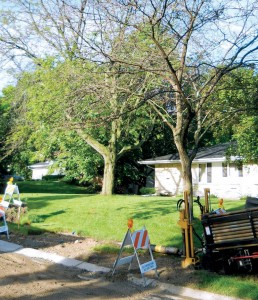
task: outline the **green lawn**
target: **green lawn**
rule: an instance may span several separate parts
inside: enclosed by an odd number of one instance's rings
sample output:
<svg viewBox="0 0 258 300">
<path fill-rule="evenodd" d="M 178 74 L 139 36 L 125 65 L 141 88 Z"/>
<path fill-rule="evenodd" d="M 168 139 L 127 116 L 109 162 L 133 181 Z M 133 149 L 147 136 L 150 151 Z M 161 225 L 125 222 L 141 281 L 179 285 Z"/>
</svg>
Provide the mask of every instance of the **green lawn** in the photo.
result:
<svg viewBox="0 0 258 300">
<path fill-rule="evenodd" d="M 29 210 L 28 215 L 23 218 L 21 222 L 21 232 L 25 228 L 22 224 L 31 223 L 30 227 L 36 230 L 43 230 L 55 232 L 75 232 L 80 235 L 90 237 L 101 240 L 122 242 L 127 229 L 127 220 L 132 217 L 134 221 L 134 229 L 140 229 L 145 225 L 149 233 L 151 243 L 165 246 L 182 247 L 182 241 L 181 230 L 177 222 L 179 218 L 179 214 L 176 208 L 176 203 L 179 198 L 150 196 L 148 197 L 129 195 L 120 195 L 108 196 L 85 194 L 85 189 L 68 185 L 61 182 L 18 182 L 19 189 L 21 194 L 21 200 L 26 202 Z M 245 299 L 258 299 L 257 277 L 255 275 L 251 276 L 224 276 L 204 271 L 196 271 L 196 275 L 199 279 L 198 287 L 213 292 L 238 297 Z M 244 206 L 244 200 L 238 200 L 236 201 L 224 199 L 224 205 L 227 210 L 242 209 Z M 197 204 L 194 204 L 194 211 L 195 218 L 194 225 L 197 231 L 202 231 L 198 217 L 200 213 Z M 211 198 L 212 208 L 216 209 L 218 205 L 218 198 Z M 196 240 L 196 247 L 201 247 L 200 243 Z M 204 204 L 204 198 L 200 200 Z"/>
<path fill-rule="evenodd" d="M 178 233 L 180 230 L 176 224 L 176 220 L 178 217 L 178 212 L 176 212 L 176 200 L 165 197 L 147 197 L 123 195 L 108 196 L 84 194 L 79 194 L 70 189 L 63 188 L 63 194 L 60 193 L 60 185 L 57 193 L 47 193 L 45 188 L 41 194 L 37 188 L 36 192 L 23 193 L 22 184 L 19 184 L 22 199 L 26 200 L 29 208 L 29 212 L 28 217 L 24 218 L 22 222 L 32 221 L 31 226 L 37 228 L 53 231 L 66 232 L 75 232 L 80 235 L 92 237 L 96 239 L 121 241 L 127 229 L 127 221 L 130 217 L 134 219 L 134 229 L 140 229 L 145 225 L 149 231 L 150 236 L 152 243 L 179 246 L 181 241 Z"/>
<path fill-rule="evenodd" d="M 127 229 L 127 220 L 132 217 L 134 221 L 134 229 L 140 229 L 145 225 L 149 232 L 151 243 L 167 246 L 181 247 L 182 241 L 180 227 L 176 224 L 179 218 L 179 214 L 176 208 L 178 198 L 150 196 L 120 195 L 107 196 L 87 194 L 82 194 L 83 188 L 67 185 L 61 182 L 20 182 L 18 184 L 22 200 L 27 202 L 29 210 L 28 216 L 22 220 L 22 223 L 30 221 L 32 227 L 57 232 L 75 232 L 79 235 L 92 237 L 96 239 L 121 241 Z M 226 209 L 238 208 L 242 208 L 245 202 L 241 201 L 225 201 Z M 194 222 L 197 230 L 201 229 L 198 217 L 200 213 L 196 203 L 194 206 L 194 213 L 196 218 Z M 212 197 L 212 205 L 216 210 L 218 200 Z"/>
</svg>

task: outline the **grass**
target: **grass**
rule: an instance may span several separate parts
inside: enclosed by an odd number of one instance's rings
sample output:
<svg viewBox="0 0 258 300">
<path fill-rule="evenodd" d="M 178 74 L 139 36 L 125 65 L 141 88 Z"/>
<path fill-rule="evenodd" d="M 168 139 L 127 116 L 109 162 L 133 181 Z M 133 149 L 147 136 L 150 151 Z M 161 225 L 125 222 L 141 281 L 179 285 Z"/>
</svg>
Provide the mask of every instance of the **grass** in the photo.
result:
<svg viewBox="0 0 258 300">
<path fill-rule="evenodd" d="M 179 218 L 179 214 L 176 208 L 178 198 L 153 196 L 149 197 L 122 195 L 105 196 L 99 195 L 86 194 L 83 188 L 67 185 L 62 182 L 19 182 L 18 184 L 21 195 L 21 200 L 27 202 L 29 210 L 28 215 L 21 220 L 21 231 L 26 231 L 24 224 L 30 222 L 30 230 L 58 232 L 75 232 L 80 235 L 94 238 L 98 240 L 106 240 L 107 245 L 97 250 L 110 252 L 115 251 L 107 244 L 111 241 L 122 241 L 127 230 L 127 220 L 131 217 L 134 221 L 134 229 L 141 229 L 144 225 L 148 230 L 152 244 L 182 248 L 182 241 L 181 230 L 177 222 Z M 258 299 L 257 277 L 255 275 L 251 276 L 225 276 L 203 271 L 196 271 L 195 275 L 198 279 L 198 285 L 192 286 L 205 290 L 230 296 L 239 297 L 246 299 Z M 227 211 L 244 208 L 244 200 L 239 200 L 235 201 L 224 199 L 224 204 Z M 198 217 L 200 213 L 198 206 L 194 203 L 194 227 L 200 234 L 202 230 Z M 218 205 L 218 198 L 211 198 L 211 204 L 212 208 L 216 209 Z M 200 242 L 196 240 L 195 243 L 196 247 L 201 247 Z M 200 200 L 204 204 L 204 198 Z"/>
<path fill-rule="evenodd" d="M 62 181 L 19 181 L 21 182 L 17 182 L 20 192 L 33 193 L 45 193 L 66 194 L 85 194 L 86 192 L 86 188 L 68 184 Z"/>
</svg>

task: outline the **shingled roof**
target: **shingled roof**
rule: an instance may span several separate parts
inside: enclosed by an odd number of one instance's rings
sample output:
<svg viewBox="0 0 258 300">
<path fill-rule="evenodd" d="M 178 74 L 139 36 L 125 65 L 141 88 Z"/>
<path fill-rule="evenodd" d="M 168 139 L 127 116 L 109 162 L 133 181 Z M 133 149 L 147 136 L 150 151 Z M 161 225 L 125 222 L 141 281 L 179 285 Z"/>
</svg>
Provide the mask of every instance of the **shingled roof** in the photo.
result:
<svg viewBox="0 0 258 300">
<path fill-rule="evenodd" d="M 221 144 L 213 146 L 202 148 L 199 149 L 193 162 L 202 162 L 221 161 L 225 161 L 226 157 L 226 153 L 231 144 L 229 143 L 223 143 L 225 144 Z M 143 160 L 138 162 L 138 163 L 143 164 L 155 164 L 174 163 L 178 163 L 180 162 L 179 155 L 177 154 L 170 154 L 168 155 L 162 156 L 154 158 Z"/>
</svg>

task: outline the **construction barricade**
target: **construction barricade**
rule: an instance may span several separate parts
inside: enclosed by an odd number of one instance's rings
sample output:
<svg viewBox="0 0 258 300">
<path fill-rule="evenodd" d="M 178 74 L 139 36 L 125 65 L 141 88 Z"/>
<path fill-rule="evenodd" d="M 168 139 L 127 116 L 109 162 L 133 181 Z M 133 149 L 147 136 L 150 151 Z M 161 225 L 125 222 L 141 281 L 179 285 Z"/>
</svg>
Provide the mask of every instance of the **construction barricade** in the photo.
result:
<svg viewBox="0 0 258 300">
<path fill-rule="evenodd" d="M 7 222 L 6 223 L 5 211 L 0 208 L 0 234 L 6 234 L 6 235 L 9 240 L 9 232 Z"/>
<path fill-rule="evenodd" d="M 152 252 L 150 245 L 150 241 L 149 237 L 148 232 L 145 227 L 141 228 L 143 229 L 132 232 L 129 227 L 122 243 L 118 256 L 113 266 L 112 275 L 113 275 L 117 267 L 125 264 L 129 264 L 129 271 L 135 258 L 138 265 L 143 279 L 146 286 L 146 280 L 145 276 L 144 276 L 146 272 L 153 270 L 155 271 L 156 277 L 158 277 L 156 261 L 154 260 Z M 149 259 L 147 262 L 143 263 L 140 262 L 138 251 L 140 249 L 144 249 L 148 250 L 149 254 Z M 133 247 L 133 254 L 131 255 L 122 257 L 123 250 L 127 246 Z"/>
<path fill-rule="evenodd" d="M 1 225 L 0 223 L 0 233 L 4 233 L 6 234 L 8 239 L 9 239 L 8 226 L 6 220 L 6 212 L 11 204 L 16 207 L 18 207 L 18 213 L 17 217 L 18 221 L 18 229 L 20 225 L 20 217 L 21 207 L 23 203 L 20 199 L 20 195 L 18 187 L 16 184 L 13 184 L 13 178 L 11 177 L 7 184 L 4 195 L 3 199 L 0 202 L 0 216 L 2 223 Z"/>
</svg>

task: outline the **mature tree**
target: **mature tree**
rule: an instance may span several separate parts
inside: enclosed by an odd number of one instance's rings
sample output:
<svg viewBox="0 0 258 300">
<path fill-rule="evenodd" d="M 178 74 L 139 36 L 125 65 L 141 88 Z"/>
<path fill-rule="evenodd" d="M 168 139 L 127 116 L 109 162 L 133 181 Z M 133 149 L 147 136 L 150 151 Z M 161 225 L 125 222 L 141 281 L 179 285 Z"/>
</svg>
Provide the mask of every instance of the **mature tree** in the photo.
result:
<svg viewBox="0 0 258 300">
<path fill-rule="evenodd" d="M 90 59 L 113 66 L 120 66 L 115 70 L 120 70 L 124 66 L 129 74 L 136 72 L 150 74 L 159 79 L 155 89 L 151 92 L 144 91 L 143 96 L 172 131 L 174 140 L 181 159 L 184 188 L 192 192 L 191 163 L 196 153 L 201 139 L 209 127 L 215 124 L 212 108 L 209 102 L 214 91 L 219 82 L 226 74 L 252 60 L 257 49 L 257 23 L 256 19 L 257 9 L 255 0 L 243 1 L 178 0 L 150 1 L 146 0 L 74 1 L 32 1 L 16 0 L 12 16 L 2 14 L 5 18 L 1 30 L 2 51 L 17 59 L 17 53 L 24 54 L 28 57 L 36 57 L 40 48 L 33 45 L 43 39 L 41 51 L 44 47 L 44 43 L 48 44 L 49 49 L 71 59 L 78 57 Z M 17 27 L 22 29 L 17 32 Z"/>
<path fill-rule="evenodd" d="M 140 146 L 149 137 L 155 119 L 147 108 L 136 110 L 140 101 L 137 97 L 137 91 L 146 88 L 144 76 L 132 78 L 122 73 L 118 75 L 113 69 L 105 70 L 106 66 L 100 66 L 79 61 L 68 61 L 64 63 L 57 63 L 51 60 L 40 61 L 40 65 L 35 72 L 25 74 L 20 80 L 17 87 L 16 100 L 18 106 L 15 129 L 9 143 L 17 147 L 17 139 L 23 145 L 24 140 L 34 146 L 35 154 L 39 153 L 43 159 L 54 153 L 61 151 L 60 147 L 62 136 L 65 132 L 76 134 L 77 138 L 76 146 L 78 146 L 78 136 L 81 140 L 81 147 L 91 146 L 104 160 L 104 170 L 102 194 L 111 194 L 114 187 L 115 166 L 118 160 L 126 153 Z"/>
<path fill-rule="evenodd" d="M 239 67 L 255 59 L 257 48 L 257 23 L 255 19 L 257 12 L 256 1 L 216 1 L 199 0 L 195 1 L 176 0 L 156 1 L 137 1 L 133 0 L 119 1 L 100 1 L 100 5 L 106 12 L 106 22 L 110 21 L 108 29 L 123 25 L 127 27 L 127 36 L 134 40 L 129 51 L 124 51 L 110 54 L 98 38 L 95 45 L 108 55 L 111 60 L 122 64 L 129 65 L 136 70 L 148 72 L 154 74 L 163 80 L 163 84 L 153 91 L 153 99 L 148 101 L 162 119 L 171 129 L 180 158 L 182 167 L 182 175 L 184 182 L 184 188 L 192 193 L 191 163 L 196 154 L 200 141 L 210 127 L 218 121 L 214 119 L 214 114 L 211 97 L 220 81 L 224 76 Z M 148 47 L 142 47 L 141 39 L 147 39 Z"/>
<path fill-rule="evenodd" d="M 15 9 L 3 13 L 1 41 L 5 52 L 5 58 L 9 56 L 21 67 L 24 61 L 17 61 L 20 55 L 32 58 L 42 69 L 44 62 L 35 59 L 50 50 L 58 55 L 59 60 L 65 59 L 76 65 L 73 69 L 67 70 L 61 74 L 56 75 L 57 69 L 47 73 L 52 82 L 44 76 L 44 70 L 40 76 L 39 82 L 33 80 L 30 95 L 22 95 L 22 99 L 33 99 L 34 104 L 25 109 L 28 116 L 37 107 L 43 109 L 40 118 L 50 118 L 47 112 L 51 112 L 52 119 L 51 126 L 60 127 L 60 122 L 64 123 L 66 128 L 75 131 L 81 138 L 85 142 L 98 152 L 104 158 L 103 194 L 111 194 L 113 190 L 115 165 L 118 159 L 127 152 L 141 145 L 150 134 L 153 124 L 153 120 L 147 109 L 142 110 L 139 114 L 136 110 L 141 103 L 142 90 L 147 90 L 150 83 L 146 83 L 147 73 L 138 74 L 130 76 L 131 70 L 109 60 L 105 56 L 89 47 L 90 41 L 96 37 L 92 29 L 93 24 L 88 15 L 93 13 L 93 8 L 86 0 L 65 2 L 56 0 L 47 2 L 37 1 L 31 3 L 21 0 L 11 2 L 7 6 L 16 3 Z M 120 37 L 124 35 L 124 26 L 113 37 L 113 44 L 108 48 L 110 52 L 120 51 Z M 88 60 L 97 61 L 99 66 L 92 64 L 89 68 Z M 43 41 L 41 48 L 34 46 Z M 42 80 L 47 87 L 41 85 Z M 57 78 L 62 80 L 57 84 Z M 23 101 L 21 107 L 27 102 Z M 139 134 L 139 130 L 145 133 Z"/>
</svg>

